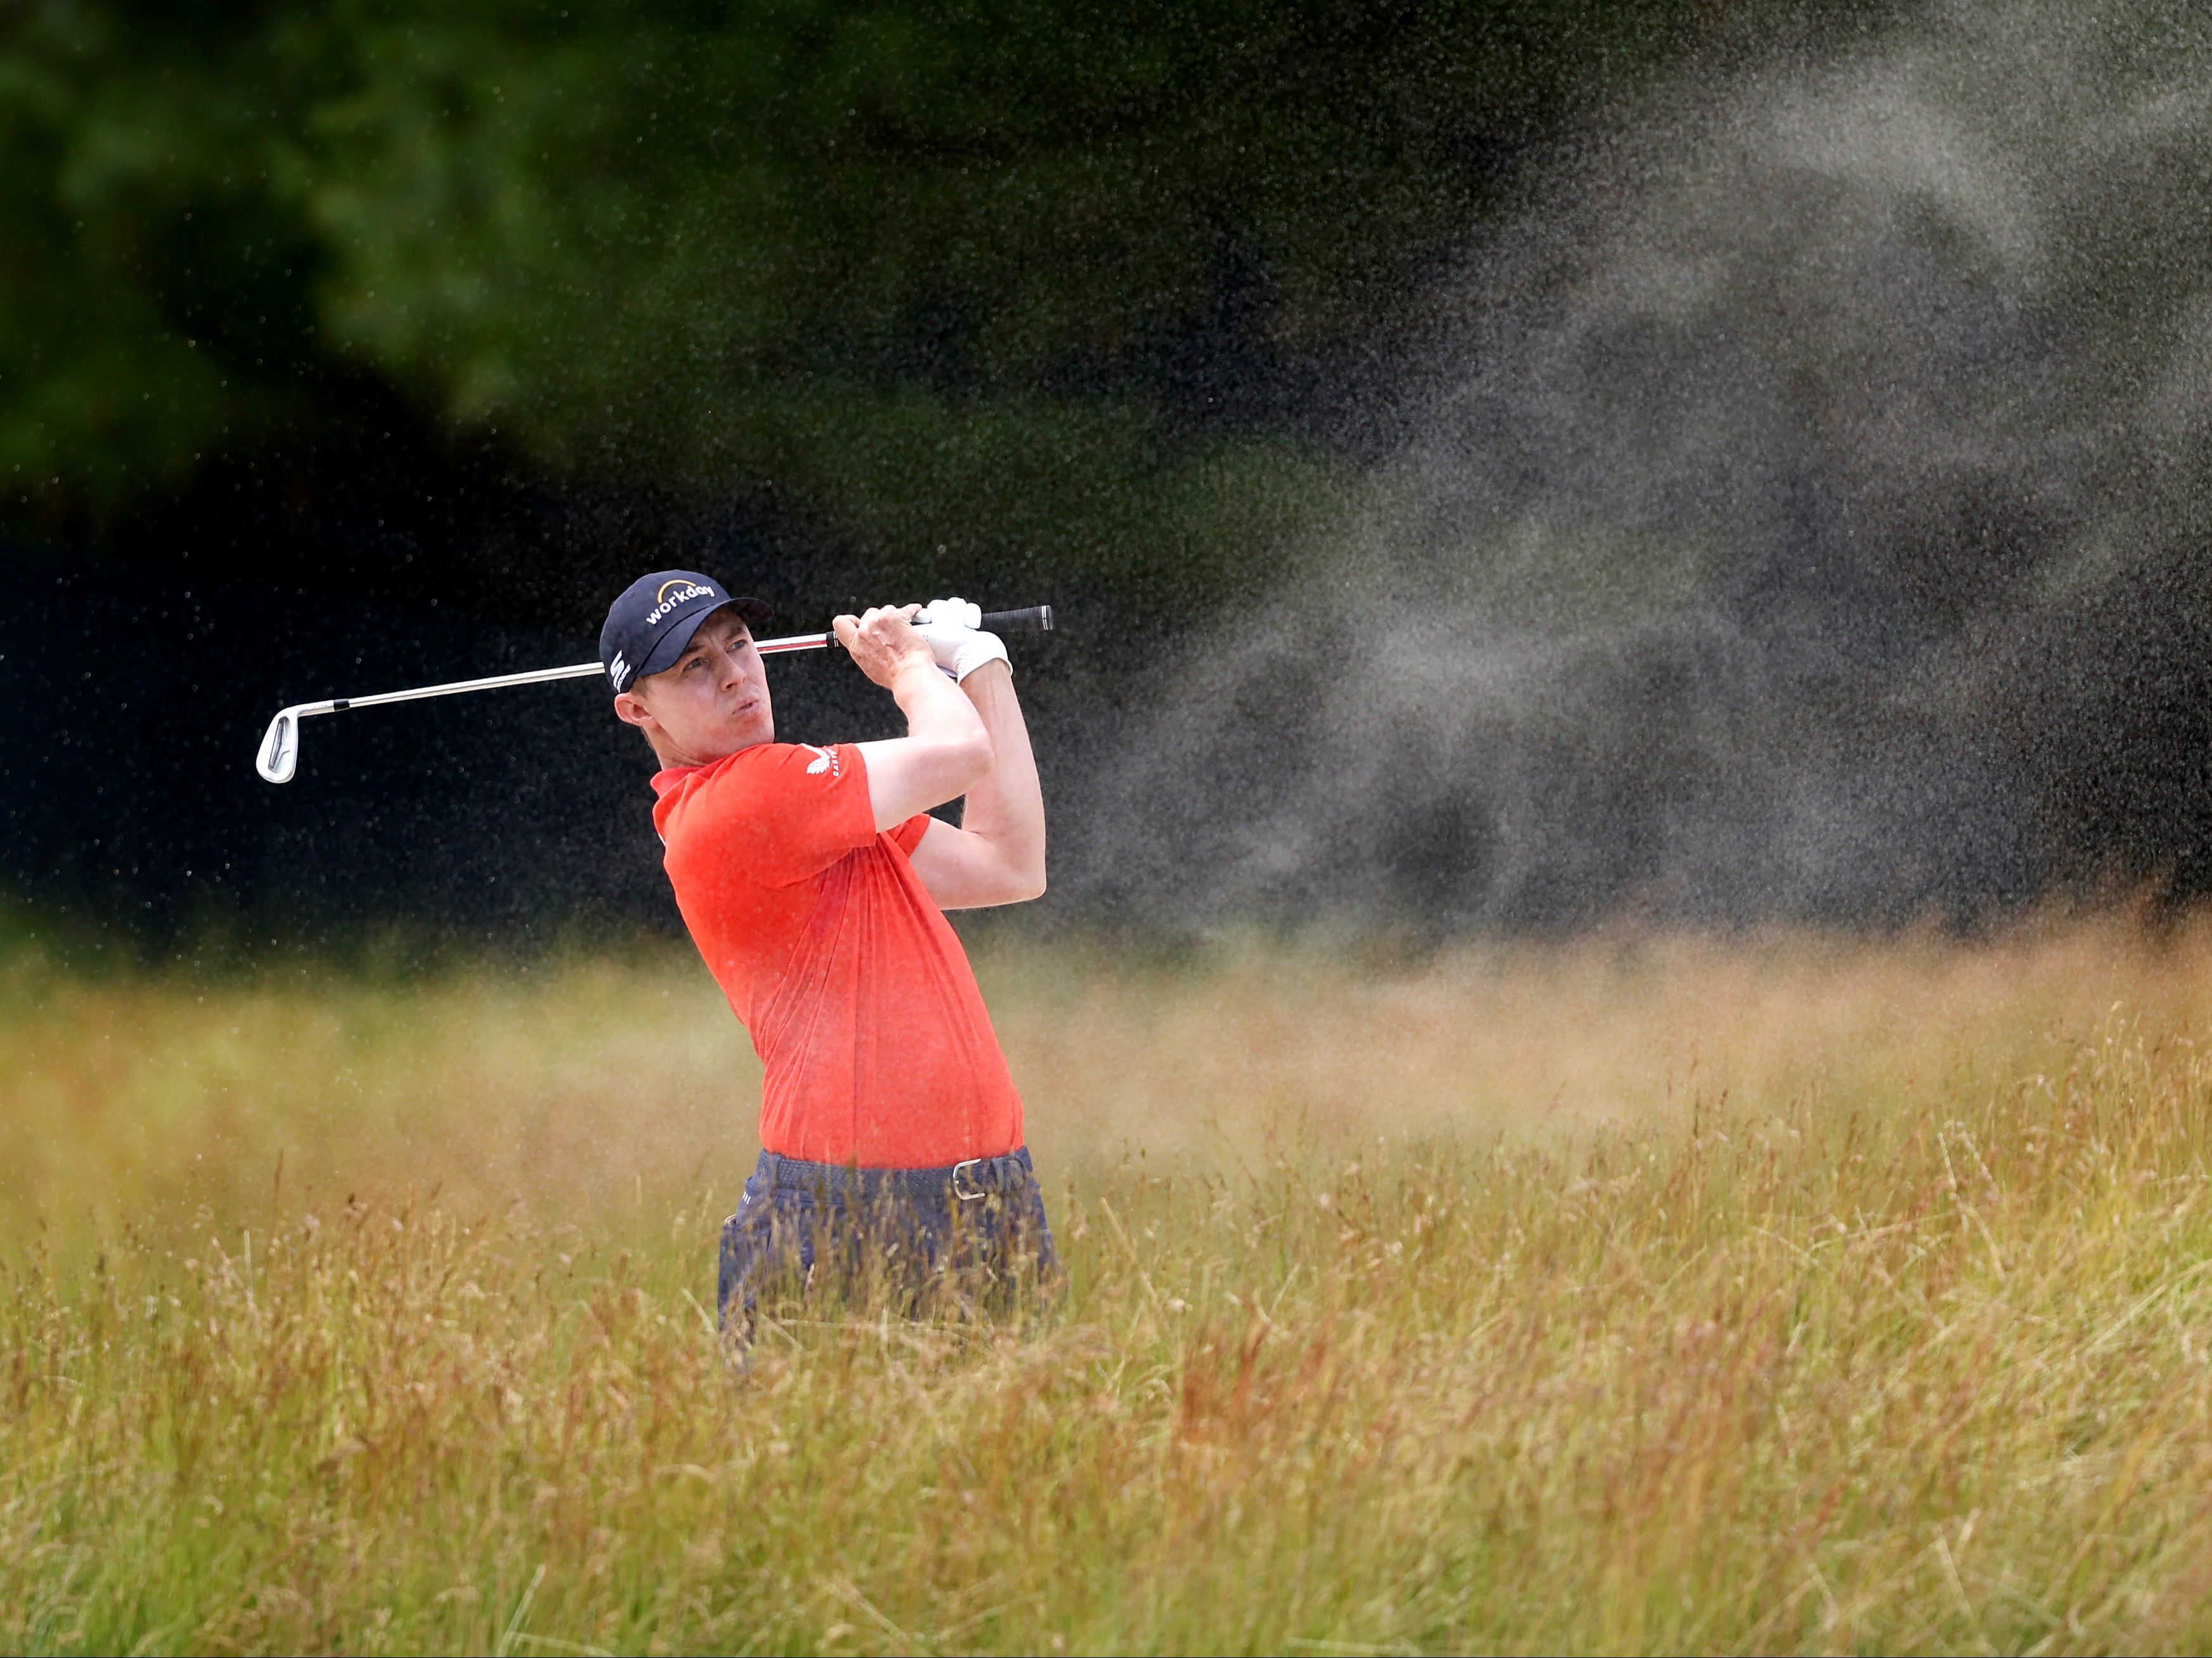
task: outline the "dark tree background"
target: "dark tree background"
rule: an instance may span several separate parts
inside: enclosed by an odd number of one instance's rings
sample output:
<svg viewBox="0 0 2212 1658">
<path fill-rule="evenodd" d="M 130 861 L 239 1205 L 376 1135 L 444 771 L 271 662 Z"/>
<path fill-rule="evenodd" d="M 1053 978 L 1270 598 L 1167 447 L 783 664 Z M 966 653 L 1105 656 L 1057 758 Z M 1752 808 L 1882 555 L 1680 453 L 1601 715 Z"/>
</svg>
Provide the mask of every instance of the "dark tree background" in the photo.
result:
<svg viewBox="0 0 2212 1658">
<path fill-rule="evenodd" d="M 956 589 L 994 604 L 1055 601 L 1075 630 L 1029 684 L 1062 765 L 1074 765 L 1127 704 L 1146 653 L 1262 584 L 1317 506 L 1393 440 L 1392 398 L 1425 285 L 1509 203 L 1530 159 L 1652 80 L 1765 29 L 1874 29 L 1881 7 L 1677 0 L 980 4 L 402 3 L 246 5 L 204 14 L 116 0 L 0 8 L 0 511 L 4 511 L 0 882 L 18 894 L 164 932 L 229 915 L 258 930 L 392 914 L 498 926 L 665 912 L 638 795 L 643 767 L 583 686 L 310 726 L 301 780 L 274 791 L 246 768 L 259 727 L 280 701 L 583 657 L 610 592 L 642 568 L 697 564 L 774 598 L 800 626 L 857 601 Z M 849 732 L 879 714 L 827 662 L 792 667 L 783 693 L 793 733 Z"/>
</svg>

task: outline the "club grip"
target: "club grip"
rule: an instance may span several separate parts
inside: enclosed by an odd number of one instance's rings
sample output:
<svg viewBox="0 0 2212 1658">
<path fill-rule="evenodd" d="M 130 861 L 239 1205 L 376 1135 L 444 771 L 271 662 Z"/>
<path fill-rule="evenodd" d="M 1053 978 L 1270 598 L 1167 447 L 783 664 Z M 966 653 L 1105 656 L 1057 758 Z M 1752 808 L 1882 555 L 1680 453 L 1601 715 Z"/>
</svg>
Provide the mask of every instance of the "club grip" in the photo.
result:
<svg viewBox="0 0 2212 1658">
<path fill-rule="evenodd" d="M 995 633 L 1029 631 L 1053 631 L 1054 628 L 1053 607 L 1048 604 L 1024 609 L 986 613 L 981 616 L 980 624 L 981 630 Z"/>
</svg>

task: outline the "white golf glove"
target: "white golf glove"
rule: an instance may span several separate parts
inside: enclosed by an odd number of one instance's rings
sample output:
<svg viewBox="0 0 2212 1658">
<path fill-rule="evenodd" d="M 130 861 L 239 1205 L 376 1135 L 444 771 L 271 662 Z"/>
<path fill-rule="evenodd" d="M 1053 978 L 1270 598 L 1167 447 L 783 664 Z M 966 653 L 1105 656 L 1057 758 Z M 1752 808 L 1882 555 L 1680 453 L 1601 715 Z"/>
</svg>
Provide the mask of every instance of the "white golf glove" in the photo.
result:
<svg viewBox="0 0 2212 1658">
<path fill-rule="evenodd" d="M 957 683 L 988 662 L 1009 660 L 1004 643 L 994 635 L 980 630 L 981 607 L 956 597 L 930 601 L 913 619 L 913 625 L 929 644 L 938 666 Z"/>
<path fill-rule="evenodd" d="M 956 597 L 933 600 L 924 605 L 912 621 L 918 629 L 933 622 L 943 622 L 971 630 L 980 629 L 981 614 L 980 606 Z"/>
</svg>

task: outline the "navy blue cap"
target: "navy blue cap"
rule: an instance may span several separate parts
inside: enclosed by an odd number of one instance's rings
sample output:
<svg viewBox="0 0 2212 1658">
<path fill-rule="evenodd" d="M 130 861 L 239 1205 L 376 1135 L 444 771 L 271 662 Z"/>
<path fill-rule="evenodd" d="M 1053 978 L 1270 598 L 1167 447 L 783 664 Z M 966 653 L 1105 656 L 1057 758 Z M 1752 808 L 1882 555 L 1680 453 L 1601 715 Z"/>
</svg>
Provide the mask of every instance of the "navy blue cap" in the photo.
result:
<svg viewBox="0 0 2212 1658">
<path fill-rule="evenodd" d="M 615 691 L 629 690 L 637 679 L 667 670 L 690 642 L 699 624 L 717 609 L 731 607 L 752 628 L 763 624 L 774 615 L 772 606 L 756 598 L 734 596 L 708 576 L 692 571 L 666 570 L 648 574 L 632 583 L 611 605 L 600 639 L 600 657 Z"/>
</svg>

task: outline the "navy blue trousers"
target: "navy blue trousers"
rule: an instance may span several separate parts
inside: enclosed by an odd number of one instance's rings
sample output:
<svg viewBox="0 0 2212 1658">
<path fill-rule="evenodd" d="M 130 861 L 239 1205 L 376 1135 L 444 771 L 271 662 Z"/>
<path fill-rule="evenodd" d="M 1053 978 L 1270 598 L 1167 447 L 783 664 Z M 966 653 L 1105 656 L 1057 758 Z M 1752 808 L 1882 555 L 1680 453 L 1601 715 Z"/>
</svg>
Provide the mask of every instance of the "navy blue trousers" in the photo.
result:
<svg viewBox="0 0 2212 1658">
<path fill-rule="evenodd" d="M 860 1303 L 890 1305 L 904 1315 L 922 1312 L 930 1302 L 975 1306 L 1001 1303 L 1057 1277 L 1058 1265 L 1042 1193 L 1025 1147 L 1006 1156 L 930 1169 L 872 1170 L 804 1162 L 763 1152 L 720 1236 L 717 1306 L 724 1329 L 748 1323 L 761 1298 L 831 1291 Z"/>
</svg>

